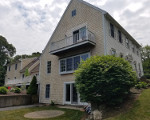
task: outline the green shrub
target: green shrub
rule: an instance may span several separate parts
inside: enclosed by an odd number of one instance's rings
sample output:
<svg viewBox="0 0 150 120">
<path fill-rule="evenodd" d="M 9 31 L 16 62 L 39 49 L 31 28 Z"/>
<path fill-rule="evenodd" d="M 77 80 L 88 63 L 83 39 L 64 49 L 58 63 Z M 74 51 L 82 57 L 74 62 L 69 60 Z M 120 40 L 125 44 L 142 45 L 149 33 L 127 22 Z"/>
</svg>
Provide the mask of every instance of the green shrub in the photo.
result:
<svg viewBox="0 0 150 120">
<path fill-rule="evenodd" d="M 137 82 L 139 83 L 135 85 L 135 88 L 139 89 L 144 88 L 144 89 L 148 87 L 149 85 L 147 83 L 143 82 Z"/>
<path fill-rule="evenodd" d="M 21 89 L 17 87 L 16 86 L 14 93 L 21 93 Z"/>
<path fill-rule="evenodd" d="M 7 94 L 8 91 L 6 87 L 0 87 L 0 94 Z"/>
<path fill-rule="evenodd" d="M 11 88 L 10 91 L 11 92 L 15 92 L 15 88 Z"/>
<path fill-rule="evenodd" d="M 38 88 L 37 81 L 36 77 L 34 76 L 31 82 L 29 88 L 28 86 L 27 94 L 34 95 L 38 94 L 37 93 Z"/>
<path fill-rule="evenodd" d="M 150 79 L 150 74 L 144 74 L 144 76 L 148 79 Z"/>
<path fill-rule="evenodd" d="M 92 56 L 92 57 L 86 60 L 87 61 L 82 61 L 78 68 L 75 72 L 75 81 L 77 89 L 80 94 L 81 99 L 87 102 L 95 103 L 98 105 L 116 105 L 122 103 L 124 99 L 130 92 L 130 88 L 134 86 L 135 84 L 136 79 L 136 75 L 134 71 L 132 70 L 132 66 L 127 61 L 122 58 L 111 56 Z"/>
</svg>

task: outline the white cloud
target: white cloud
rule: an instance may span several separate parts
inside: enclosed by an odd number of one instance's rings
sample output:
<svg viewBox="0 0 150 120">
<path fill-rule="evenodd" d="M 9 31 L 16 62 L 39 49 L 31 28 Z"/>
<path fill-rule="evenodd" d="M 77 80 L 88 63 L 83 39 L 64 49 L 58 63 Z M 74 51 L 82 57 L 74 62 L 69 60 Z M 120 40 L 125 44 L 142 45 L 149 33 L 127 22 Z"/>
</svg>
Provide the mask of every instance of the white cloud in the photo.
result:
<svg viewBox="0 0 150 120">
<path fill-rule="evenodd" d="M 70 0 L 15 0 L 6 0 L 2 1 L 2 0 L 0 2 L 0 14 L 1 18 L 0 23 L 0 34 L 7 38 L 8 42 L 13 44 L 17 49 L 17 54 L 30 54 L 33 52 L 39 51 L 41 52 L 43 50 L 56 26 L 68 4 Z M 86 0 L 86 1 L 103 9 L 107 11 L 130 33 L 136 38 L 138 42 L 144 44 L 144 45 L 149 44 L 150 44 L 149 37 L 150 39 L 150 29 L 149 31 L 150 25 L 149 21 L 150 17 L 150 7 L 149 9 L 150 1 L 148 0 L 144 0 L 140 1 L 134 0 L 114 0 Z"/>
</svg>

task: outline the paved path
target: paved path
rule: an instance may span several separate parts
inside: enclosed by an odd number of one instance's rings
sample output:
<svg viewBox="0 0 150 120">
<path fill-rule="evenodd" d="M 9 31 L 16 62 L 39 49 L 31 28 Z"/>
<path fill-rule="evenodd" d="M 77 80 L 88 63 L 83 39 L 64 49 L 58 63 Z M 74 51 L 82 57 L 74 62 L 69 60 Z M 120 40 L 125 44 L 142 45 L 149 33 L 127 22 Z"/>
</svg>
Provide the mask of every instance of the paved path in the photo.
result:
<svg viewBox="0 0 150 120">
<path fill-rule="evenodd" d="M 36 104 L 34 105 L 28 105 L 20 106 L 16 106 L 10 107 L 0 108 L 0 111 L 5 111 L 18 109 L 24 108 L 28 108 L 38 106 L 40 106 Z"/>
<path fill-rule="evenodd" d="M 72 109 L 77 110 L 84 111 L 83 107 L 79 106 L 81 107 L 75 106 L 64 106 L 58 105 L 57 107 L 61 108 Z"/>
</svg>

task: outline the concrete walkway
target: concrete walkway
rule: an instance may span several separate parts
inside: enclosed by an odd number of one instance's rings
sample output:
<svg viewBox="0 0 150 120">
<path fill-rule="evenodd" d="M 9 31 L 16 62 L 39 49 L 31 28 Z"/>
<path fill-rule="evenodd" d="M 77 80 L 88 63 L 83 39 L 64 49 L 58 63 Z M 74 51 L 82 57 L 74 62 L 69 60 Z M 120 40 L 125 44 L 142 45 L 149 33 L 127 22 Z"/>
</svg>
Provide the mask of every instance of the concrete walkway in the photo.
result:
<svg viewBox="0 0 150 120">
<path fill-rule="evenodd" d="M 81 107 L 77 106 L 67 106 L 63 105 L 65 106 L 59 105 L 57 105 L 57 107 L 62 108 L 70 109 L 77 110 L 84 111 L 83 106 L 79 106 Z"/>
<path fill-rule="evenodd" d="M 10 107 L 0 108 L 0 111 L 4 111 L 13 110 L 24 108 L 27 108 L 39 106 L 40 105 L 34 104 L 36 105 L 28 105 L 20 106 L 16 106 Z"/>
</svg>

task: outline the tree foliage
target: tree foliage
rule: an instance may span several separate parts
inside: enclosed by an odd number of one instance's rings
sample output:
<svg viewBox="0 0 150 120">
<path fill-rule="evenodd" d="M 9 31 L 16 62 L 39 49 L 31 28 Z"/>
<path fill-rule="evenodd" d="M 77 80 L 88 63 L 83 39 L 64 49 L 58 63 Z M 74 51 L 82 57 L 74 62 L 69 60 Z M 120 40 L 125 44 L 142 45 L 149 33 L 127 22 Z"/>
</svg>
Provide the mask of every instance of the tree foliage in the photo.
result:
<svg viewBox="0 0 150 120">
<path fill-rule="evenodd" d="M 150 46 L 148 45 L 144 46 L 146 47 L 142 47 L 142 54 L 141 52 L 142 58 L 142 62 L 145 75 L 146 74 L 150 74 Z"/>
<path fill-rule="evenodd" d="M 113 56 L 94 56 L 84 61 L 82 61 L 78 68 L 75 72 L 75 81 L 78 92 L 79 91 L 81 99 L 85 100 L 86 102 L 97 103 L 99 106 L 100 104 L 107 105 L 113 105 L 120 104 L 129 92 L 130 88 L 133 86 L 134 86 L 136 79 L 136 75 L 132 68 L 130 64 L 122 58 L 118 58 Z"/>
<path fill-rule="evenodd" d="M 16 51 L 15 47 L 11 44 L 8 43 L 6 39 L 7 38 L 5 38 L 2 36 L 0 36 L 0 85 L 3 85 L 4 83 L 5 76 L 6 72 L 6 64 L 10 62 L 10 57 L 12 57 L 16 52 Z"/>
<path fill-rule="evenodd" d="M 34 57 L 38 57 L 42 54 L 38 52 L 35 52 L 30 55 L 25 54 L 21 55 L 17 55 L 13 58 L 11 62 L 13 63 L 19 60 L 20 59 L 30 58 Z"/>
<path fill-rule="evenodd" d="M 34 95 L 38 94 L 37 93 L 38 88 L 37 81 L 36 77 L 34 76 L 27 91 L 27 94 Z"/>
</svg>

